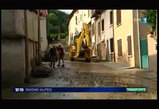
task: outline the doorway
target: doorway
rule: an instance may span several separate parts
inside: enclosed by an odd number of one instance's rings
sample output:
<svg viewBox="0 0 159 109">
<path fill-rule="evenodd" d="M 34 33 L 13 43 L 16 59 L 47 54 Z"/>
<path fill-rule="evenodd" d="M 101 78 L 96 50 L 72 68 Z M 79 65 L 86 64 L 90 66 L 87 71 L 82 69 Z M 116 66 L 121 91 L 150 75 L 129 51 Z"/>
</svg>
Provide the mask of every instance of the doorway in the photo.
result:
<svg viewBox="0 0 159 109">
<path fill-rule="evenodd" d="M 141 39 L 140 37 L 140 44 L 141 58 L 141 68 L 144 69 L 148 69 L 148 51 L 147 38 Z"/>
</svg>

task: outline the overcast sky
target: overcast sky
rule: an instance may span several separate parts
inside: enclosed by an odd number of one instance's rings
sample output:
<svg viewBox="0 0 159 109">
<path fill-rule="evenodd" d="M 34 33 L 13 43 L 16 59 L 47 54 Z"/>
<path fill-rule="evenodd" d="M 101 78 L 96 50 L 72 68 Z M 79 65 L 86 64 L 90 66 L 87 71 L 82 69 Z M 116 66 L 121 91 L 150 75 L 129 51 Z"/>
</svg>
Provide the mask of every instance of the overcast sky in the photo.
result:
<svg viewBox="0 0 159 109">
<path fill-rule="evenodd" d="M 59 9 L 59 10 L 64 12 L 68 14 L 69 14 L 73 11 L 71 9 L 63 10 Z"/>
</svg>

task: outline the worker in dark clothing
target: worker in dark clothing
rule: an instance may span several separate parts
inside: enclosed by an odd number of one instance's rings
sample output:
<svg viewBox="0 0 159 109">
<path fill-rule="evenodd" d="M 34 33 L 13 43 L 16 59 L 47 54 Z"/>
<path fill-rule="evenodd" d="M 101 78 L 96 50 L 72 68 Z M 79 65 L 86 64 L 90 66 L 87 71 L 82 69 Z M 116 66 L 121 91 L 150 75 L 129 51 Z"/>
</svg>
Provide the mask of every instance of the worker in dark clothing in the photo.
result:
<svg viewBox="0 0 159 109">
<path fill-rule="evenodd" d="M 55 44 L 50 50 L 51 62 L 51 68 L 53 65 L 53 68 L 55 68 L 56 56 L 56 49 Z"/>
<path fill-rule="evenodd" d="M 60 62 L 62 59 L 62 64 L 63 62 L 62 67 L 64 67 L 64 50 L 61 46 L 60 44 L 57 49 L 59 53 L 58 64 L 58 66 L 60 66 Z"/>
</svg>

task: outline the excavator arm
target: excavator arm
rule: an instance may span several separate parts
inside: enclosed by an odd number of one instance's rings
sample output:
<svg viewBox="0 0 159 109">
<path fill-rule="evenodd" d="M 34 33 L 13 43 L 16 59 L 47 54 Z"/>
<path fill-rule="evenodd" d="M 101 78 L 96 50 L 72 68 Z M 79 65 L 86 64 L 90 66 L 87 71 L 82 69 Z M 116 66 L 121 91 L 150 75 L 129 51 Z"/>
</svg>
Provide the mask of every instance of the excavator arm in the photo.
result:
<svg viewBox="0 0 159 109">
<path fill-rule="evenodd" d="M 87 46 L 84 53 L 86 53 L 84 55 L 86 59 L 90 60 L 92 51 L 91 44 L 91 42 L 90 37 L 88 33 L 89 33 L 87 24 L 84 23 L 83 26 L 83 30 L 81 32 L 80 36 L 76 39 L 75 40 L 75 45 L 71 46 L 70 45 L 69 52 L 69 56 L 72 61 L 72 59 L 75 60 L 72 58 L 78 58 L 80 54 L 82 45 L 82 42 L 85 37 L 86 41 L 86 46 Z"/>
<path fill-rule="evenodd" d="M 78 57 L 79 56 L 82 44 L 82 42 L 84 38 L 85 35 L 86 41 L 86 45 L 87 43 L 88 50 L 91 50 L 91 44 L 90 37 L 88 33 L 90 32 L 88 32 L 88 28 L 87 24 L 84 23 L 83 25 L 83 29 L 81 33 L 79 38 L 77 39 L 76 40 L 77 47 L 76 50 L 77 48 L 76 57 Z M 84 54 L 87 55 L 88 55 L 89 54 Z M 87 56 L 87 57 L 88 57 L 89 56 Z M 88 51 L 88 52 L 89 52 L 89 51 Z"/>
<path fill-rule="evenodd" d="M 84 29 L 83 29 L 78 39 L 76 39 L 76 46 L 77 44 L 76 49 L 76 56 L 74 57 L 78 57 L 80 53 L 80 50 L 82 45 L 82 41 L 84 37 L 85 32 Z"/>
</svg>

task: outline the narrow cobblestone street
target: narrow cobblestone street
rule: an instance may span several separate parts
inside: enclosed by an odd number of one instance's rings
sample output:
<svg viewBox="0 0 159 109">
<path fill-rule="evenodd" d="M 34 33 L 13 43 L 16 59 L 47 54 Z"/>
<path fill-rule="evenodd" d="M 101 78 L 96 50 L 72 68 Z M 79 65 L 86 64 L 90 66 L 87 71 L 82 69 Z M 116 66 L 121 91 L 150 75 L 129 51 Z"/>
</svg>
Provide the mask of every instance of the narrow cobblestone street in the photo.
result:
<svg viewBox="0 0 159 109">
<path fill-rule="evenodd" d="M 101 63 L 90 62 L 92 63 L 80 62 L 74 62 L 66 61 L 65 68 L 57 67 L 53 69 L 51 74 L 50 77 L 32 78 L 31 77 L 30 83 L 26 84 L 20 85 L 20 87 L 147 87 L 148 92 L 144 93 L 56 93 L 51 92 L 47 93 L 35 93 L 37 92 L 31 93 L 14 93 L 13 94 L 12 89 L 6 89 L 2 90 L 3 96 L 3 98 L 14 99 L 156 99 L 157 97 L 156 84 L 157 82 L 153 72 L 148 72 L 143 70 L 135 69 L 127 69 L 123 66 L 122 66 L 117 63 L 99 62 Z M 47 67 L 49 66 L 49 62 L 46 62 L 42 64 Z M 113 67 L 109 67 L 112 66 L 113 64 Z"/>
</svg>

